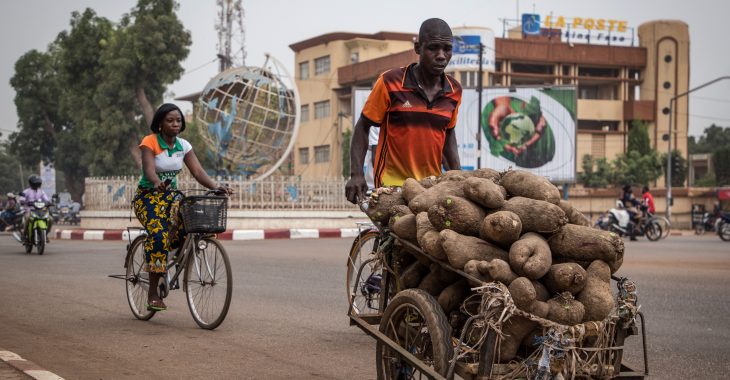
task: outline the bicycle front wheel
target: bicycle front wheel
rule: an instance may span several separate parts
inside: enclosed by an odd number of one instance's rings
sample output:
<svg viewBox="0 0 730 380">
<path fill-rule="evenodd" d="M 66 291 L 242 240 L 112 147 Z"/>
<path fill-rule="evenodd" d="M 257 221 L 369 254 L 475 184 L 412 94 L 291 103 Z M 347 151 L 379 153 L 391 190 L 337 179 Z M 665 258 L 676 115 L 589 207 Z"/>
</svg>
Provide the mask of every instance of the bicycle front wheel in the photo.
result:
<svg viewBox="0 0 730 380">
<path fill-rule="evenodd" d="M 203 238 L 193 244 L 184 274 L 184 279 L 187 302 L 194 320 L 201 328 L 212 330 L 219 326 L 225 318 L 229 309 L 232 293 L 232 271 L 228 256 L 223 246 L 218 240 L 211 238 Z"/>
<path fill-rule="evenodd" d="M 126 275 L 125 279 L 127 298 L 131 311 L 136 318 L 142 320 L 148 320 L 155 315 L 155 311 L 147 310 L 147 302 L 149 290 L 149 273 L 144 270 L 145 266 L 145 261 L 144 246 L 145 236 L 141 235 L 136 238 L 129 247 L 126 260 Z"/>
<path fill-rule="evenodd" d="M 380 235 L 377 230 L 372 229 L 361 232 L 353 243 L 347 260 L 346 285 L 348 304 L 350 304 L 352 313 L 357 315 L 362 314 L 370 314 L 377 313 L 379 310 L 381 292 L 382 264 L 376 256 Z"/>
</svg>

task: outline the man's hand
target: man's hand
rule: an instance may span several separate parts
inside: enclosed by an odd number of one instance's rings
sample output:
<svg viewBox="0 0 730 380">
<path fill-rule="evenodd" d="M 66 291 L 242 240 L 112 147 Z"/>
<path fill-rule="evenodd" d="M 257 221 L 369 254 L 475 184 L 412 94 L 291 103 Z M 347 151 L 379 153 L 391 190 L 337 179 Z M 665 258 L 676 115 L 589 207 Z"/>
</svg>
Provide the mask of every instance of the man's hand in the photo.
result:
<svg viewBox="0 0 730 380">
<path fill-rule="evenodd" d="M 507 97 L 499 97 L 494 100 L 495 107 L 493 111 L 489 114 L 489 118 L 488 122 L 492 136 L 499 141 L 501 139 L 500 132 L 500 125 L 503 119 L 510 114 L 514 112 L 510 105 L 509 98 Z"/>
<path fill-rule="evenodd" d="M 345 189 L 346 197 L 349 202 L 356 204 L 363 199 L 368 189 L 367 183 L 362 175 L 355 175 L 350 178 L 346 184 Z"/>
</svg>

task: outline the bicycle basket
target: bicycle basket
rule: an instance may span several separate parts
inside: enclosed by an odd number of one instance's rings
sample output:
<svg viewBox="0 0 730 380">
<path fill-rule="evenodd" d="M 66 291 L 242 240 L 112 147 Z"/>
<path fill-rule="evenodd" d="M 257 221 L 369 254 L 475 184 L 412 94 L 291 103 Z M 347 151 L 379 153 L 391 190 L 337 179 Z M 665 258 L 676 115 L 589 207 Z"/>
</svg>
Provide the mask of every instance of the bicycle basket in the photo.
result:
<svg viewBox="0 0 730 380">
<path fill-rule="evenodd" d="M 187 233 L 220 233 L 226 231 L 227 211 L 227 197 L 221 196 L 191 196 L 183 198 L 180 205 L 184 227 Z"/>
</svg>

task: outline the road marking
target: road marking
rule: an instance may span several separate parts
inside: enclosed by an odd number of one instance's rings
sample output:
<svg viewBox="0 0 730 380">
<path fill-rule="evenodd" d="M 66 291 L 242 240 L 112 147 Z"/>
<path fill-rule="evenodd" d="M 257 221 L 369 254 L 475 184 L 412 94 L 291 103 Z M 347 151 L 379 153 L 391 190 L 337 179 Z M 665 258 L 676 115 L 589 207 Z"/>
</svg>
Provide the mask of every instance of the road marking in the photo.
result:
<svg viewBox="0 0 730 380">
<path fill-rule="evenodd" d="M 290 239 L 311 238 L 319 238 L 319 230 L 317 229 L 290 229 Z"/>
<path fill-rule="evenodd" d="M 233 230 L 232 240 L 260 240 L 264 239 L 265 234 L 263 230 Z"/>
<path fill-rule="evenodd" d="M 36 364 L 21 357 L 17 354 L 6 350 L 0 350 L 0 359 L 15 369 L 37 380 L 64 380 L 63 378 L 53 373 L 42 368 Z"/>
<path fill-rule="evenodd" d="M 104 240 L 104 231 L 98 230 L 88 230 L 83 232 L 83 240 Z"/>
</svg>

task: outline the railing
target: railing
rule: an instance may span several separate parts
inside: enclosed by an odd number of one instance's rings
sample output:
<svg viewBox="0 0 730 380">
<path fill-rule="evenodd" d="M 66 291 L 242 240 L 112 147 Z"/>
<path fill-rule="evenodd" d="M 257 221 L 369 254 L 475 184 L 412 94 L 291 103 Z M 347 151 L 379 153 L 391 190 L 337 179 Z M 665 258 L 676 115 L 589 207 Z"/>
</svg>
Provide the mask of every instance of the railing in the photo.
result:
<svg viewBox="0 0 730 380">
<path fill-rule="evenodd" d="M 270 209 L 275 210 L 357 210 L 356 206 L 347 201 L 344 194 L 345 179 L 315 180 L 309 181 L 296 178 L 280 177 L 260 181 L 232 180 L 219 179 L 220 183 L 225 183 L 235 191 L 229 201 L 229 209 L 252 210 Z M 130 204 L 136 192 L 139 177 L 133 176 L 121 177 L 90 177 L 85 179 L 84 210 L 125 210 L 130 208 Z M 178 188 L 185 190 L 196 189 L 203 189 L 192 177 L 178 177 Z"/>
</svg>

